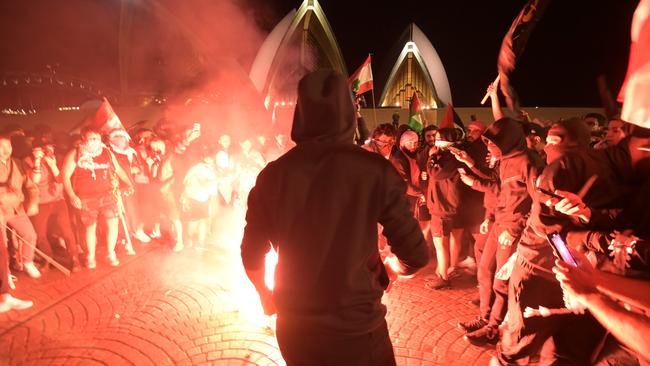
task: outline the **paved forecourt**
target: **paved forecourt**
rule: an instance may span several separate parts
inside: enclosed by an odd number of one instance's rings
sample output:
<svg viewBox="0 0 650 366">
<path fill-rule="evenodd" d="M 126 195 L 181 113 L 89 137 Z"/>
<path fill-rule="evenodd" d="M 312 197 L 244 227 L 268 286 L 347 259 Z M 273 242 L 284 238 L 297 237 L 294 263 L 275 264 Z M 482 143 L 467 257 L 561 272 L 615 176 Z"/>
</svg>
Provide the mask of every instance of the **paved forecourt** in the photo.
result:
<svg viewBox="0 0 650 366">
<path fill-rule="evenodd" d="M 121 256 L 122 264 L 114 268 L 101 261 L 95 270 L 84 270 L 67 278 L 55 271 L 46 272 L 41 280 L 33 280 L 19 273 L 15 296 L 34 300 L 36 306 L 25 311 L 0 314 L 0 365 L 284 365 L 274 335 L 272 319 L 262 316 L 258 300 L 242 269 L 237 248 L 217 248 L 206 251 L 187 249 L 178 255 L 150 244 L 139 249 L 135 257 Z M 424 287 L 425 272 L 411 280 L 400 280 L 384 298 L 388 308 L 388 323 L 395 350 L 398 365 L 488 365 L 492 349 L 473 346 L 463 340 L 456 322 L 477 316 L 477 308 L 468 302 L 476 294 L 475 281 L 468 275 L 455 280 L 456 287 L 450 290 L 432 291 Z"/>
</svg>

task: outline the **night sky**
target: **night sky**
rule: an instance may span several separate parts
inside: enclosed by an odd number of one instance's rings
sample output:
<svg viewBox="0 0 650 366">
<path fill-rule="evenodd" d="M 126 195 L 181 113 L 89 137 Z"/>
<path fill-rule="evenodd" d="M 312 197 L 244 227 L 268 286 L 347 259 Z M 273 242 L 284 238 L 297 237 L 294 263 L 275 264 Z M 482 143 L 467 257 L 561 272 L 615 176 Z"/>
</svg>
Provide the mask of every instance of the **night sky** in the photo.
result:
<svg viewBox="0 0 650 366">
<path fill-rule="evenodd" d="M 383 58 L 409 23 L 415 22 L 429 38 L 440 57 L 447 72 L 455 105 L 463 107 L 477 106 L 485 93 L 486 86 L 496 77 L 496 60 L 503 36 L 526 1 L 520 0 L 471 1 L 467 0 L 444 1 L 404 0 L 389 3 L 369 0 L 349 1 L 320 1 L 337 38 L 350 73 L 363 62 L 368 52 L 374 54 L 373 70 L 376 77 L 386 73 L 394 61 Z M 596 86 L 596 76 L 604 74 L 613 93 L 617 93 L 625 74 L 629 49 L 629 32 L 632 15 L 638 2 L 614 0 L 557 0 L 552 2 L 531 37 L 514 77 L 514 81 L 524 106 L 602 106 Z M 267 16 L 274 13 L 283 15 L 292 8 L 296 1 L 284 0 L 278 1 L 248 0 L 259 8 L 260 19 L 269 19 L 264 26 L 268 27 L 279 19 Z"/>
<path fill-rule="evenodd" d="M 525 0 L 455 1 L 428 1 L 402 0 L 394 2 L 363 0 L 321 0 L 321 4 L 337 38 L 349 71 L 353 72 L 370 52 L 374 54 L 373 69 L 379 95 L 386 74 L 395 60 L 386 59 L 386 55 L 409 24 L 415 22 L 429 38 L 439 55 L 447 72 L 455 107 L 478 106 L 488 84 L 496 75 L 496 60 L 501 41 L 515 16 L 525 4 Z M 529 41 L 513 79 L 524 106 L 543 106 L 550 107 L 573 106 L 597 107 L 601 105 L 596 86 L 596 75 L 604 74 L 613 93 L 617 93 L 625 73 L 629 48 L 629 28 L 636 1 L 606 0 L 555 0 L 548 8 Z M 114 89 L 119 89 L 117 39 L 121 0 L 25 0 L 21 1 L 3 1 L 0 7 L 0 72 L 45 72 L 47 64 L 58 64 L 58 72 L 79 76 Z M 174 26 L 168 19 L 149 21 L 145 15 L 155 0 L 129 0 L 134 6 L 143 8 L 135 12 L 134 27 L 137 33 L 133 57 L 147 57 L 147 63 L 132 68 L 132 87 L 138 88 L 139 83 L 148 87 L 158 79 L 175 79 L 177 75 L 169 73 L 168 69 L 179 69 L 187 64 L 186 60 L 176 63 L 167 60 L 176 48 L 169 48 L 170 44 L 181 44 L 183 35 L 167 30 Z M 250 62 L 263 38 L 288 11 L 301 5 L 299 0 L 232 0 L 243 12 L 243 19 L 259 28 L 259 36 L 251 35 L 252 41 L 239 41 L 240 32 L 231 32 L 215 39 L 209 32 L 228 32 L 230 28 L 218 27 L 229 19 L 202 9 L 194 11 L 210 26 L 201 28 L 204 43 L 229 46 L 237 52 L 234 58 L 245 64 Z M 169 6 L 198 7 L 219 5 L 227 0 L 156 0 Z M 193 58 L 190 49 L 183 57 Z"/>
</svg>

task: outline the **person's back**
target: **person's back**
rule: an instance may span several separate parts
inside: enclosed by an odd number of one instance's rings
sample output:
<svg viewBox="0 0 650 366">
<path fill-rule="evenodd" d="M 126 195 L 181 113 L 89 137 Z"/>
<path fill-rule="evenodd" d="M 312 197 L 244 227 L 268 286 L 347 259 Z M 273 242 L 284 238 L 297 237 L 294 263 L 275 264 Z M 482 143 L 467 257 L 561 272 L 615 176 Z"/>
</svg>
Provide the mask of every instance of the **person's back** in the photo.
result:
<svg viewBox="0 0 650 366">
<path fill-rule="evenodd" d="M 405 184 L 387 160 L 353 144 L 354 118 L 352 103 L 344 78 L 330 71 L 324 70 L 307 75 L 299 84 L 299 96 L 292 133 L 297 146 L 264 169 L 249 196 L 246 228 L 242 244 L 242 259 L 248 275 L 256 286 L 268 313 L 273 301 L 278 314 L 277 326 L 278 342 L 286 363 L 325 364 L 395 364 L 384 318 L 385 308 L 381 303 L 381 295 L 390 282 L 377 248 L 377 222 L 381 223 L 393 250 L 408 275 L 428 262 L 427 247 L 418 225 L 408 210 L 405 195 Z M 279 252 L 272 300 L 259 281 L 259 273 L 264 267 L 264 255 L 269 249 L 269 241 Z M 370 334 L 381 341 L 372 345 L 364 344 Z"/>
</svg>

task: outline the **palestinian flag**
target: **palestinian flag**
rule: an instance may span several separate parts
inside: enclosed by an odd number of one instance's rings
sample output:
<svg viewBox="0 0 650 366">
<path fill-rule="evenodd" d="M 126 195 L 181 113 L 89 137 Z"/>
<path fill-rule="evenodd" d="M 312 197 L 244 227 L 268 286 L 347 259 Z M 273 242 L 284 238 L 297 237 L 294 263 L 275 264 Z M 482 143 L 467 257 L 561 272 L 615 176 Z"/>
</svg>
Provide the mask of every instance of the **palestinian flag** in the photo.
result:
<svg viewBox="0 0 650 366">
<path fill-rule="evenodd" d="M 445 114 L 443 118 L 438 127 L 441 128 L 456 128 L 465 131 L 464 125 L 460 117 L 453 108 L 452 104 L 448 104 Z"/>
<path fill-rule="evenodd" d="M 364 93 L 373 89 L 373 78 L 371 66 L 371 58 L 369 54 L 367 58 L 364 62 L 355 72 L 348 80 L 348 82 L 353 93 L 357 95 L 360 95 Z"/>
<path fill-rule="evenodd" d="M 417 92 L 414 92 L 413 97 L 411 98 L 409 114 L 409 120 L 408 125 L 415 131 L 419 133 L 421 132 L 424 126 L 424 115 L 422 109 L 421 104 L 417 95 Z"/>
<path fill-rule="evenodd" d="M 510 111 L 519 111 L 519 101 L 515 90 L 510 81 L 510 75 L 516 66 L 517 60 L 523 52 L 529 37 L 550 1 L 551 0 L 529 0 L 513 22 L 502 42 L 498 58 L 498 70 L 500 78 L 500 85 Z"/>
<path fill-rule="evenodd" d="M 631 29 L 631 43 L 628 67 L 626 78 L 618 96 L 618 100 L 623 102 L 621 117 L 624 121 L 637 125 L 644 128 L 650 128 L 650 0 L 641 0 L 638 5 L 633 18 Z"/>
</svg>

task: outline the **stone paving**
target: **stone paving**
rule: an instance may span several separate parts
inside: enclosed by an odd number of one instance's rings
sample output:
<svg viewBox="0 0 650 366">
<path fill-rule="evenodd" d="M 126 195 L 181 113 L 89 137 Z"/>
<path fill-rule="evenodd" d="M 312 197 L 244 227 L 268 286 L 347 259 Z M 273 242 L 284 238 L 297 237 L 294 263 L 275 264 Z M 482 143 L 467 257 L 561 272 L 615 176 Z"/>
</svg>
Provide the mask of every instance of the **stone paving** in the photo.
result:
<svg viewBox="0 0 650 366">
<path fill-rule="evenodd" d="M 176 255 L 151 243 L 148 248 L 139 248 L 135 257 L 121 256 L 122 264 L 114 268 L 101 261 L 95 270 L 84 270 L 67 278 L 55 271 L 50 271 L 37 281 L 20 274 L 14 296 L 34 300 L 36 306 L 25 311 L 0 314 L 0 365 L 284 365 L 274 337 L 272 319 L 262 316 L 258 300 L 241 267 L 237 250 L 199 251 L 190 248 Z M 400 280 L 384 298 L 388 311 L 388 322 L 398 365 L 488 365 L 493 349 L 473 346 L 463 340 L 456 322 L 476 316 L 477 308 L 468 302 L 476 294 L 475 283 L 469 275 L 456 280 L 454 289 L 434 292 L 424 287 L 423 275 L 407 280 Z"/>
</svg>

